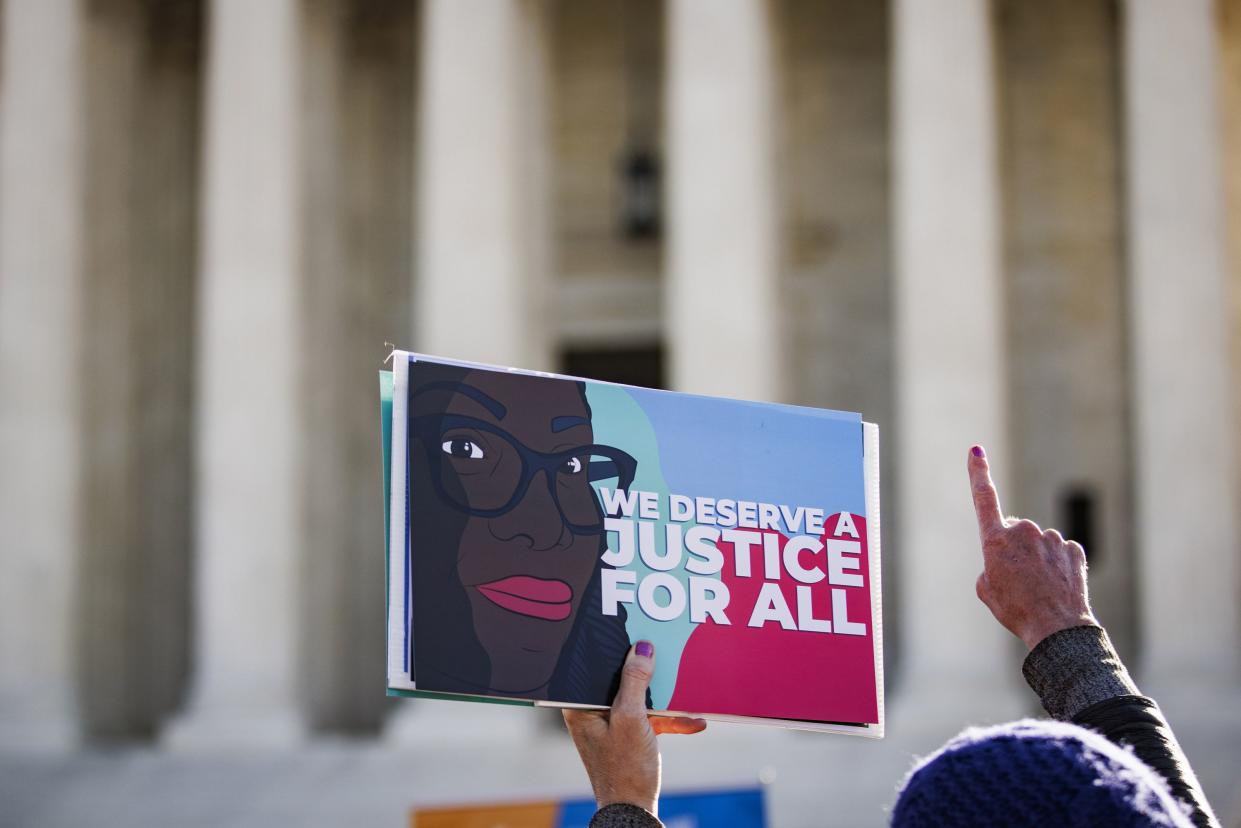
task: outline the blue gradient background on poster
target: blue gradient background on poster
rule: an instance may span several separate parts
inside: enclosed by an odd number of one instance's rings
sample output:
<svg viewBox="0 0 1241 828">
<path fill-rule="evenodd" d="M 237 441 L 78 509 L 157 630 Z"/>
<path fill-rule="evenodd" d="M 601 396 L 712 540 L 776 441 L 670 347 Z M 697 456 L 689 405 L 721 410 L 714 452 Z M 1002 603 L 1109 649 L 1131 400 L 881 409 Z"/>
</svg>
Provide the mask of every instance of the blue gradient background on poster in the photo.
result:
<svg viewBox="0 0 1241 828">
<path fill-rule="evenodd" d="M 862 426 L 860 414 L 726 400 L 587 382 L 595 442 L 624 449 L 638 460 L 633 489 L 658 494 L 661 518 L 655 522 L 656 552 L 664 553 L 669 493 L 770 503 L 794 508 L 803 506 L 823 509 L 826 516 L 842 511 L 865 515 Z M 676 666 L 694 626 L 686 614 L 674 621 L 658 622 L 646 616 L 636 604 L 627 605 L 629 640 L 647 639 L 655 645 L 658 665 L 651 688 L 653 707 L 665 710 L 675 688 Z M 638 557 L 626 568 L 635 572 L 639 582 L 653 571 Z M 680 567 L 670 573 L 688 589 L 688 574 Z M 616 536 L 609 533 L 608 544 L 615 549 Z"/>
</svg>

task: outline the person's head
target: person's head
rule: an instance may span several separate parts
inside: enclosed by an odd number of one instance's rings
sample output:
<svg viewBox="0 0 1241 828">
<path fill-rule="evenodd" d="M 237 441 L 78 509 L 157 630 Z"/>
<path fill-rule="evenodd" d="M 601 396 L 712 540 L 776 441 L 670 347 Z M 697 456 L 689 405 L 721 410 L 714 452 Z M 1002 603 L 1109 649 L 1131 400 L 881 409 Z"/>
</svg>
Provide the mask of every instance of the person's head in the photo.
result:
<svg viewBox="0 0 1241 828">
<path fill-rule="evenodd" d="M 417 670 L 433 669 L 432 676 L 414 675 L 419 686 L 514 695 L 546 696 L 568 643 L 581 626 L 578 609 L 599 589 L 600 554 L 604 541 L 602 512 L 593 485 L 627 486 L 633 475 L 632 458 L 614 449 L 593 444 L 592 416 L 582 382 L 415 362 L 410 374 L 411 566 L 414 576 L 415 650 Z M 618 666 L 628 645 L 627 636 L 616 655 Z"/>
<path fill-rule="evenodd" d="M 1068 723 L 1039 720 L 1025 720 L 992 727 L 967 729 L 930 756 L 920 761 L 902 783 L 892 815 L 893 828 L 1013 826 L 1134 826 L 1191 826 L 1184 809 L 1172 796 L 1160 776 L 1131 753 L 1096 733 Z"/>
</svg>

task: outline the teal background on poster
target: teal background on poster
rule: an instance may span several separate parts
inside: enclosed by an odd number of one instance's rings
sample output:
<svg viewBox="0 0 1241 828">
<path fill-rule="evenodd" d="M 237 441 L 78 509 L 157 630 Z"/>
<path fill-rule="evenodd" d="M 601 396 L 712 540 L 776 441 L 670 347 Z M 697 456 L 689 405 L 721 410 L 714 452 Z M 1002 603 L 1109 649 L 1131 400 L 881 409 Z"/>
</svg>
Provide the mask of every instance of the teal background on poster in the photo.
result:
<svg viewBox="0 0 1241 828">
<path fill-rule="evenodd" d="M 638 463 L 632 489 L 657 493 L 661 503 L 661 519 L 655 523 L 656 547 L 661 554 L 664 550 L 664 526 L 668 523 L 665 506 L 670 491 L 661 471 L 659 442 L 648 418 L 631 394 L 632 390 L 620 386 L 587 383 L 587 397 L 591 410 L 595 442 L 620 448 L 634 456 Z M 651 687 L 652 702 L 655 709 L 666 709 L 675 687 L 676 671 L 685 643 L 694 628 L 685 615 L 673 621 L 657 622 L 644 615 L 635 603 L 627 606 L 628 619 L 626 626 L 631 641 L 648 640 L 655 646 L 657 667 Z M 636 556 L 634 563 L 624 568 L 635 572 L 639 581 L 653 571 Z M 687 587 L 687 576 L 683 569 L 669 573 L 678 577 Z M 609 532 L 608 545 L 614 549 L 617 542 L 615 534 Z"/>
</svg>

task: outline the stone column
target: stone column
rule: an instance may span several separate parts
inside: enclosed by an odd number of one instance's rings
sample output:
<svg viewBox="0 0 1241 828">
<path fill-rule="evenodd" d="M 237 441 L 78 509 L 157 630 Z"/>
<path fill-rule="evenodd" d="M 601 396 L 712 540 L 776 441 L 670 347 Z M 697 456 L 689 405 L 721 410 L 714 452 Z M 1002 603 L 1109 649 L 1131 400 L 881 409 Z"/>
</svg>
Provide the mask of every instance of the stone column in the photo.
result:
<svg viewBox="0 0 1241 828">
<path fill-rule="evenodd" d="M 900 588 L 904 662 L 897 675 L 906 709 L 923 712 L 932 703 L 940 710 L 934 720 L 954 729 L 967 719 L 980 722 L 1012 714 L 1017 660 L 1010 637 L 976 598 L 974 584 L 983 564 L 965 465 L 970 444 L 985 444 L 1003 500 L 1006 473 L 1012 462 L 1005 425 L 1004 331 L 991 20 L 987 0 L 899 0 L 893 5 L 893 76 L 896 387 L 901 475 L 898 492 L 903 542 Z M 968 717 L 945 712 L 964 687 L 970 687 Z M 910 726 L 922 716 L 914 711 Z"/>
<path fill-rule="evenodd" d="M 542 0 L 428 0 L 422 6 L 419 33 L 415 205 L 414 349 L 442 356 L 544 370 L 556 368 L 548 306 L 551 243 L 549 145 L 547 119 L 546 13 Z M 387 723 L 386 736 L 410 744 L 446 731 L 484 739 L 498 728 L 526 733 L 534 721 L 471 708 L 467 716 L 402 700 Z"/>
<path fill-rule="evenodd" d="M 377 730 L 388 704 L 383 694 L 385 573 L 383 504 L 378 491 L 382 461 L 377 442 L 377 379 L 386 341 L 409 346 L 413 191 L 415 6 L 403 0 L 332 0 L 304 4 L 305 59 L 301 144 L 306 177 L 303 200 L 305 239 L 303 323 L 316 333 L 304 340 L 302 354 L 312 379 L 303 390 L 306 435 L 302 481 L 306 541 L 303 546 L 301 614 L 303 711 L 311 729 L 357 732 Z"/>
<path fill-rule="evenodd" d="M 208 14 L 203 231 L 198 318 L 197 389 L 196 644 L 191 702 L 188 714 L 170 734 L 174 743 L 230 742 L 290 742 L 305 729 L 299 710 L 299 598 L 304 534 L 300 498 L 302 413 L 298 394 L 312 378 L 300 370 L 299 350 L 312 333 L 301 326 L 298 112 L 299 0 L 215 0 Z"/>
<path fill-rule="evenodd" d="M 667 224 L 669 233 L 664 296 L 664 329 L 672 386 L 679 390 L 763 400 L 781 400 L 785 397 L 784 333 L 779 314 L 775 131 L 776 109 L 771 14 L 766 0 L 671 0 L 667 5 Z"/>
<path fill-rule="evenodd" d="M 546 119 L 545 8 L 538 0 L 429 0 L 423 6 L 417 184 L 417 254 L 414 348 L 443 356 L 541 369 L 555 368 L 547 310 L 550 243 L 548 144 Z"/>
<path fill-rule="evenodd" d="M 1229 247 L 1227 257 L 1230 273 L 1232 314 L 1231 319 L 1233 367 L 1234 377 L 1241 366 L 1241 84 L 1234 82 L 1241 74 L 1241 0 L 1220 0 L 1218 8 L 1220 58 L 1218 70 L 1218 87 L 1220 91 L 1223 120 L 1223 140 L 1224 174 L 1226 181 L 1227 218 L 1226 222 Z M 1241 382 L 1235 382 L 1232 390 L 1234 402 L 1234 434 L 1241 434 Z M 1241 469 L 1241 440 L 1234 440 L 1236 468 Z M 1241 492 L 1238 492 L 1238 510 L 1241 511 Z"/>
<path fill-rule="evenodd" d="M 77 0 L 6 0 L 3 5 L 0 80 L 0 747 L 68 747 L 78 739 L 76 632 L 82 474 L 82 416 L 78 375 L 82 348 L 83 136 L 81 129 L 83 12 Z"/>
<path fill-rule="evenodd" d="M 183 697 L 188 644 L 190 535 L 191 357 L 192 303 L 195 273 L 199 16 L 193 3 L 143 5 L 125 2 L 92 4 L 82 48 L 85 90 L 84 297 L 81 332 L 87 343 L 79 377 L 84 433 L 80 582 L 84 585 L 76 604 L 82 693 L 80 714 L 87 737 L 98 742 L 148 736 Z"/>
<path fill-rule="evenodd" d="M 1136 648 L 1136 558 L 1132 552 L 1131 443 L 1126 421 L 1129 403 L 1124 302 L 1123 201 L 1121 165 L 1120 51 L 1115 10 L 1107 3 L 1066 0 L 1007 0 L 997 21 L 998 66 L 1004 194 L 1007 331 L 1010 428 L 1015 438 L 1007 508 L 1084 543 L 1089 558 L 1091 604 L 1123 658 L 1130 659 Z"/>
<path fill-rule="evenodd" d="M 1125 5 L 1124 53 L 1129 208 L 1128 251 L 1131 270 L 1131 331 L 1137 479 L 1137 542 L 1140 562 L 1141 632 L 1146 654 L 1141 676 L 1160 697 L 1192 687 L 1229 687 L 1235 701 L 1241 645 L 1237 601 L 1239 552 L 1231 383 L 1236 376 L 1230 364 L 1224 202 L 1220 157 L 1214 5 L 1206 0 L 1173 3 L 1133 0 Z"/>
</svg>

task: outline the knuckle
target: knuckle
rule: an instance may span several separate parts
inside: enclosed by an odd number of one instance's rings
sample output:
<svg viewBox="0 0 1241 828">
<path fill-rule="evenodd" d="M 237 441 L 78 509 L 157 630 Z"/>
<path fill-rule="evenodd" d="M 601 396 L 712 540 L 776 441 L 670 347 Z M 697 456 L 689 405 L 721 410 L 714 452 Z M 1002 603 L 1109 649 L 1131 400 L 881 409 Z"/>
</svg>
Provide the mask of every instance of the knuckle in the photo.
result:
<svg viewBox="0 0 1241 828">
<path fill-rule="evenodd" d="M 1035 523 L 1027 519 L 1021 519 L 1010 527 L 1015 536 L 1024 541 L 1034 541 L 1042 538 L 1043 533 L 1040 527 Z"/>
<path fill-rule="evenodd" d="M 652 670 L 646 665 L 632 661 L 626 664 L 623 671 L 624 675 L 632 680 L 643 682 L 649 682 L 652 676 Z"/>
<path fill-rule="evenodd" d="M 1008 528 L 1001 526 L 996 527 L 994 526 L 984 530 L 982 537 L 982 541 L 985 548 L 992 549 L 1002 548 L 1009 543 Z"/>
</svg>

